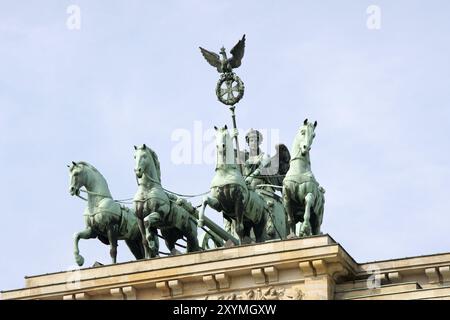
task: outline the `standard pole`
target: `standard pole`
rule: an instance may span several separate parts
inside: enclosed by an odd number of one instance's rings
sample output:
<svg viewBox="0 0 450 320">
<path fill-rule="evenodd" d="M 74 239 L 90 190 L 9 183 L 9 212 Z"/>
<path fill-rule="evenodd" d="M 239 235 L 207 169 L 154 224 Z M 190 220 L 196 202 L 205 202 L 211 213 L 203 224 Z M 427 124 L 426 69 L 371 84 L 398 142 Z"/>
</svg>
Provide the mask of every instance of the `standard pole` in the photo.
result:
<svg viewBox="0 0 450 320">
<path fill-rule="evenodd" d="M 226 240 L 231 240 L 235 245 L 239 245 L 239 240 L 235 238 L 214 222 L 210 219 L 205 216 L 203 217 L 204 221 L 204 226 L 208 227 L 210 229 L 208 230 L 202 226 L 202 228 L 205 232 L 209 233 L 212 237 L 219 241 L 221 240 L 228 241 Z M 196 219 L 196 223 L 198 219 L 198 212 L 199 211 L 196 210 L 188 212 Z"/>
<path fill-rule="evenodd" d="M 241 174 L 243 174 L 243 170 L 241 161 L 240 160 L 240 151 L 238 139 L 238 136 L 234 136 L 237 150 L 237 162 L 238 162 Z M 232 114 L 232 120 L 234 129 L 237 129 L 236 118 L 235 111 L 235 107 L 234 105 L 229 108 Z"/>
</svg>

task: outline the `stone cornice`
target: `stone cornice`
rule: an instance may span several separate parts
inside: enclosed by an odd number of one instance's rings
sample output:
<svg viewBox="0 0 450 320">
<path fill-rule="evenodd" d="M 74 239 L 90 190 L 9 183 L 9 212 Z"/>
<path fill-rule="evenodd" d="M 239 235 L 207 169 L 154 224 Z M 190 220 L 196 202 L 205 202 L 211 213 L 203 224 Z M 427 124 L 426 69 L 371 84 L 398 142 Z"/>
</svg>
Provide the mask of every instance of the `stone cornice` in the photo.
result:
<svg viewBox="0 0 450 320">
<path fill-rule="evenodd" d="M 245 273 L 252 274 L 257 280 L 258 276 L 255 270 L 261 270 L 260 279 L 277 279 L 279 269 L 298 268 L 302 262 L 314 261 L 314 268 L 321 272 L 321 268 L 325 268 L 332 275 L 339 273 L 356 273 L 357 265 L 333 239 L 327 235 L 314 237 L 271 242 L 210 250 L 203 252 L 105 266 L 43 275 L 26 278 L 26 288 L 17 290 L 5 291 L 2 295 L 2 299 L 40 298 L 70 295 L 82 292 L 89 294 L 103 294 L 119 287 L 142 286 L 159 288 L 164 292 L 182 291 L 182 284 L 186 282 L 200 281 L 208 284 L 205 286 L 223 288 L 227 286 L 227 278 Z M 114 290 L 113 294 L 120 295 L 120 291 Z"/>
<path fill-rule="evenodd" d="M 447 287 L 450 283 L 450 253 L 358 264 L 345 250 L 328 235 L 322 235 L 308 238 L 300 238 L 209 250 L 202 252 L 115 264 L 77 270 L 26 277 L 25 288 L 2 292 L 1 299 L 53 299 L 76 300 L 101 299 L 233 299 L 243 299 L 247 297 L 298 299 L 341 299 L 406 297 L 411 293 L 411 297 L 430 298 L 434 295 L 444 297 L 448 295 Z M 376 289 L 371 289 L 372 284 L 376 285 Z"/>
</svg>

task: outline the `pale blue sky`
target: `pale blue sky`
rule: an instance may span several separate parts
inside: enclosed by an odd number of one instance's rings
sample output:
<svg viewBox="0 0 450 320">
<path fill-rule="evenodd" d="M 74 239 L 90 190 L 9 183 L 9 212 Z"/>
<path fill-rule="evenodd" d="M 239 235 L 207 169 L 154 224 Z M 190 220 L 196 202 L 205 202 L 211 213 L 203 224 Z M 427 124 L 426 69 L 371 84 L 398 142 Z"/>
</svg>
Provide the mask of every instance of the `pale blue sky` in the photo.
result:
<svg viewBox="0 0 450 320">
<path fill-rule="evenodd" d="M 280 140 L 290 147 L 296 130 L 305 117 L 319 122 L 311 154 L 313 171 L 327 192 L 323 228 L 359 262 L 450 251 L 450 185 L 450 155 L 448 139 L 450 135 L 450 84 L 449 1 L 391 1 L 107 1 L 8 1 L 0 0 L 0 182 L 1 218 L 0 249 L 0 290 L 23 287 L 23 276 L 65 270 L 73 265 L 72 234 L 83 228 L 83 201 L 69 196 L 67 163 L 84 159 L 97 167 L 107 180 L 115 198 L 130 198 L 136 190 L 133 168 L 133 145 L 145 143 L 157 152 L 162 163 L 163 186 L 180 193 L 199 193 L 207 190 L 213 173 L 213 165 L 176 165 L 171 161 L 172 133 L 179 128 L 193 130 L 195 121 L 202 121 L 204 128 L 231 123 L 228 110 L 216 101 L 214 89 L 218 74 L 201 58 L 198 45 L 217 51 L 224 44 L 228 49 L 245 33 L 247 37 L 246 54 L 238 73 L 246 85 L 245 97 L 236 109 L 239 127 L 280 129 Z M 81 251 L 88 267 L 96 261 L 109 263 L 109 249 L 96 240 L 81 241 Z M 75 3 L 81 7 L 81 31 L 71 31 L 66 28 L 66 7 Z M 371 3 L 381 7 L 381 30 L 368 30 L 366 9 Z M 119 262 L 132 259 L 124 243 L 119 246 Z"/>
</svg>

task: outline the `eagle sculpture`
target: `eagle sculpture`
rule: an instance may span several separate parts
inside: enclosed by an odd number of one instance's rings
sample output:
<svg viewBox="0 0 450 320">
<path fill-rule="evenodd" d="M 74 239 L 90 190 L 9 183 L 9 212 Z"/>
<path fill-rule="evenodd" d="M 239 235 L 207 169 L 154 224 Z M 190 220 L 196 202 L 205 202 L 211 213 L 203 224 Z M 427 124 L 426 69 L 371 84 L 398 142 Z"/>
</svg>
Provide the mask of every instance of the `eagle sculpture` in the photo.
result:
<svg viewBox="0 0 450 320">
<path fill-rule="evenodd" d="M 245 33 L 240 41 L 230 50 L 232 57 L 228 59 L 224 46 L 220 50 L 220 55 L 222 56 L 222 60 L 218 54 L 212 52 L 200 47 L 201 52 L 204 57 L 210 65 L 216 68 L 219 73 L 229 73 L 233 71 L 231 70 L 237 68 L 241 65 L 241 61 L 244 55 L 245 43 Z"/>
</svg>

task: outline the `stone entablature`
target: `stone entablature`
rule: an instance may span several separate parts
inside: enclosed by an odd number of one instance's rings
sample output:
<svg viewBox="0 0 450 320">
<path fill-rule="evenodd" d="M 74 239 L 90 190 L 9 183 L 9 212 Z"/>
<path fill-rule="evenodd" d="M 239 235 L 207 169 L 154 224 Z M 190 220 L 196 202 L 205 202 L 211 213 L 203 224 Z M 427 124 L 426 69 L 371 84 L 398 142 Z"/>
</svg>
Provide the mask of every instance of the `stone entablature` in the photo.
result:
<svg viewBox="0 0 450 320">
<path fill-rule="evenodd" d="M 25 283 L 25 288 L 2 292 L 1 299 L 62 299 L 66 300 L 103 299 L 216 299 L 232 300 L 236 299 L 257 300 L 285 299 L 290 300 L 313 299 L 450 299 L 450 253 L 426 256 L 358 264 L 349 256 L 345 250 L 328 235 L 322 235 L 313 237 L 271 242 L 210 250 L 202 252 L 123 263 L 79 270 L 27 277 Z"/>
</svg>

